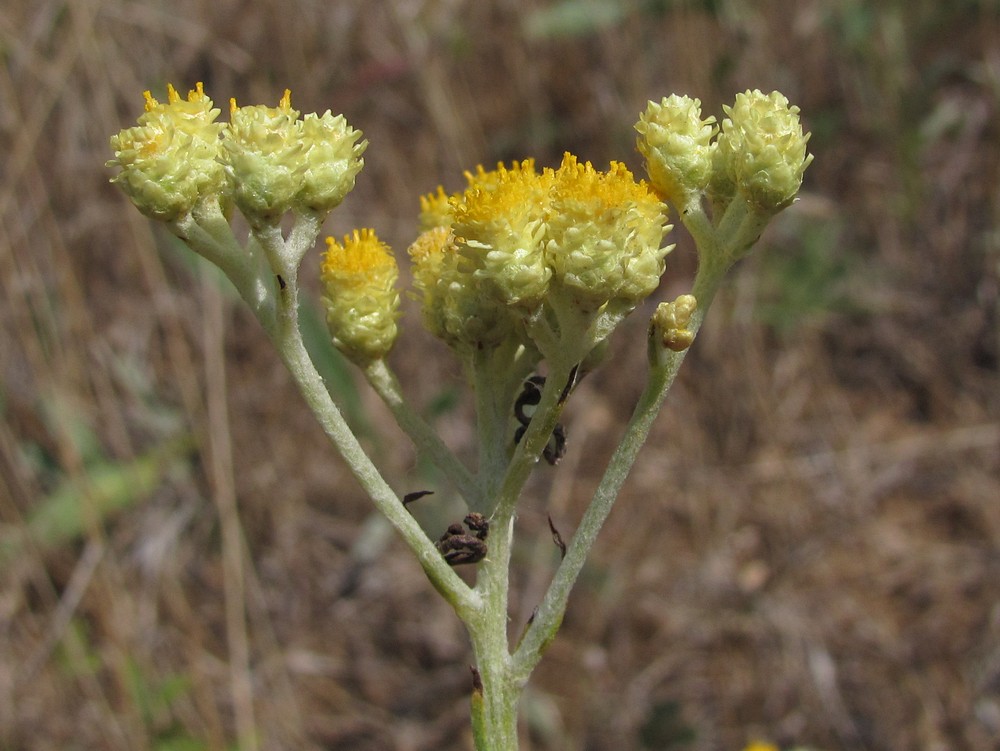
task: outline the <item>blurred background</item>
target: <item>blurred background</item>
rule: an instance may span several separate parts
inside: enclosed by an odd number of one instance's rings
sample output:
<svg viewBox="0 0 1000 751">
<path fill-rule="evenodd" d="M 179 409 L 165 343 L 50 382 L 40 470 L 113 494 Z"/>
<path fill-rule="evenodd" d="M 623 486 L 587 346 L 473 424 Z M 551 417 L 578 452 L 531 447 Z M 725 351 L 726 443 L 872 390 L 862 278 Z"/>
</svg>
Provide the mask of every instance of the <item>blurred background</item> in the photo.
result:
<svg viewBox="0 0 1000 751">
<path fill-rule="evenodd" d="M 799 0 L 493 0 L 7 0 L 0 9 L 0 671 L 0 749 L 218 750 L 229 749 L 468 749 L 469 647 L 459 623 L 431 588 L 407 549 L 385 530 L 304 406 L 274 352 L 228 286 L 108 184 L 109 135 L 135 123 L 145 88 L 163 100 L 167 81 L 184 93 L 199 80 L 225 113 L 227 99 L 274 105 L 288 86 L 298 110 L 342 112 L 371 141 L 356 189 L 326 224 L 331 235 L 370 225 L 405 258 L 422 192 L 462 187 L 462 170 L 528 156 L 553 167 L 567 149 L 601 167 L 620 159 L 641 175 L 632 126 L 646 102 L 675 92 L 699 97 L 711 114 L 745 88 L 779 89 L 801 107 L 814 155 L 798 204 L 779 215 L 719 296 L 577 587 L 564 623 L 525 695 L 522 748 L 540 750 L 736 749 L 756 738 L 815 749 L 1000 749 L 1000 392 L 998 314 L 1000 228 L 1000 4 L 995 0 Z M 694 251 L 679 222 L 662 289 L 616 333 L 610 362 L 580 385 L 565 414 L 570 450 L 558 468 L 540 467 L 521 504 L 513 581 L 512 632 L 527 620 L 558 560 L 546 517 L 569 539 L 642 386 L 646 324 L 654 303 L 689 289 Z M 417 513 L 435 537 L 457 509 L 356 375 L 314 336 L 316 358 L 371 454 L 399 492 L 436 488 Z M 422 330 L 408 297 L 405 330 L 391 359 L 410 395 L 460 455 L 472 457 L 471 407 L 454 359 Z"/>
</svg>

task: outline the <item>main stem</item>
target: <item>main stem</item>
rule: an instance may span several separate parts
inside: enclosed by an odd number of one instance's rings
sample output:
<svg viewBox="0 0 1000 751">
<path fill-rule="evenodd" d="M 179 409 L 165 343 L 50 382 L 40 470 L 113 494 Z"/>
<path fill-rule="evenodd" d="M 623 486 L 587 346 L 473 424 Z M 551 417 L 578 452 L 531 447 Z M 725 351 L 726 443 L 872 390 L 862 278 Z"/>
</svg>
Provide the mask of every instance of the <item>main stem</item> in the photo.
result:
<svg viewBox="0 0 1000 751">
<path fill-rule="evenodd" d="M 481 700 L 473 702 L 473 724 L 476 730 L 476 751 L 514 751 L 518 747 L 517 724 L 517 706 L 524 683 L 515 680 L 512 673 L 507 631 L 510 553 L 513 534 L 513 514 L 502 519 L 494 517 L 491 525 L 489 555 L 479 568 L 476 592 L 482 595 L 482 608 L 466 623 L 470 636 L 482 691 Z"/>
<path fill-rule="evenodd" d="M 489 553 L 478 569 L 475 592 L 482 597 L 482 607 L 467 621 L 478 673 L 479 685 L 474 693 L 472 706 L 474 737 L 478 751 L 513 751 L 518 748 L 517 726 L 518 704 L 526 679 L 514 674 L 508 634 L 509 574 L 516 504 L 518 497 L 550 434 L 562 405 L 558 402 L 573 365 L 566 363 L 553 365 L 530 425 L 508 460 L 506 447 L 508 420 L 516 386 L 524 375 L 518 371 L 500 366 L 493 358 L 483 356 L 473 359 L 472 365 L 476 394 L 481 454 L 478 481 L 488 508 L 492 510 L 489 540 Z"/>
</svg>

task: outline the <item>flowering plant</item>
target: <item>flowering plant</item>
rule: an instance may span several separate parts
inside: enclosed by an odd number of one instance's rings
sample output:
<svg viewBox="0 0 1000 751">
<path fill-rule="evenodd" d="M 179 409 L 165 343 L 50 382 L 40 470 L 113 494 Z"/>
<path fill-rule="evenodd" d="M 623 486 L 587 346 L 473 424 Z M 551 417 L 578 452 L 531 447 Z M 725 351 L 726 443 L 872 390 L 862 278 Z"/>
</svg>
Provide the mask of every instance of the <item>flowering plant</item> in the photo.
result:
<svg viewBox="0 0 1000 751">
<path fill-rule="evenodd" d="M 231 105 L 229 123 L 215 122 L 220 113 L 199 85 L 184 99 L 170 86 L 165 104 L 148 93 L 138 125 L 111 137 L 116 182 L 143 213 L 164 223 L 189 246 L 225 272 L 273 342 L 311 409 L 365 491 L 411 547 L 428 577 L 467 627 L 473 650 L 472 728 L 477 749 L 514 749 L 517 745 L 517 705 L 522 689 L 560 625 L 572 587 L 727 270 L 754 245 L 772 215 L 793 203 L 810 160 L 796 108 L 780 93 L 742 92 L 718 126 L 714 117 L 702 118 L 699 100 L 675 95 L 649 104 L 635 126 L 649 181 L 637 181 L 622 163 L 613 162 L 605 172 L 566 153 L 559 167 L 538 169 L 532 159 L 468 173 L 466 190 L 448 196 L 442 189 L 421 199 L 421 231 L 408 252 L 425 327 L 454 351 L 475 394 L 479 454 L 475 472 L 460 462 L 407 402 L 387 359 L 398 333 L 398 267 L 393 253 L 371 229 L 356 231 L 339 242 L 329 237 L 320 270 L 328 326 L 334 344 L 359 367 L 419 450 L 438 466 L 466 502 L 469 514 L 439 535 L 425 533 L 406 507 L 423 492 L 399 498 L 364 452 L 305 350 L 298 323 L 299 268 L 327 216 L 353 187 L 367 144 L 342 116 L 306 114 L 293 110 L 287 90 L 276 107 Z M 648 378 L 630 421 L 588 508 L 568 544 L 555 535 L 564 555 L 545 595 L 514 645 L 507 636 L 509 569 L 518 498 L 539 458 L 557 464 L 566 443 L 559 416 L 579 380 L 601 363 L 615 327 L 657 288 L 666 265 L 669 204 L 696 241 L 700 265 L 691 292 L 658 306 L 648 327 Z M 236 208 L 251 228 L 245 243 L 237 239 L 229 222 Z M 472 587 L 453 571 L 458 564 L 478 567 Z M 281 223 L 290 212 L 294 216 L 287 233 Z"/>
</svg>

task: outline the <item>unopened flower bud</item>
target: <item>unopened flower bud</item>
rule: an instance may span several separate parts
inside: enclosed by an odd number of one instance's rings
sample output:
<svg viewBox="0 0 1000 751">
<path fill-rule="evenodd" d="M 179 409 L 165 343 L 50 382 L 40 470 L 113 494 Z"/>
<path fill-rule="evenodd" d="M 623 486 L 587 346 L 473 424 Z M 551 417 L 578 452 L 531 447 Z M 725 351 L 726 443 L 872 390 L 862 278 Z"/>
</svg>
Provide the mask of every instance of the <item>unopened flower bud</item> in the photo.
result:
<svg viewBox="0 0 1000 751">
<path fill-rule="evenodd" d="M 697 308 L 697 301 L 693 295 L 681 295 L 673 301 L 660 303 L 653 315 L 650 322 L 650 346 L 657 350 L 661 348 L 675 352 L 680 352 L 686 349 L 693 343 L 695 332 L 690 330 L 689 326 L 693 314 Z"/>
<path fill-rule="evenodd" d="M 359 141 L 361 132 L 349 126 L 343 115 L 333 116 L 328 109 L 321 117 L 313 113 L 306 115 L 299 125 L 300 137 L 303 150 L 302 159 L 304 170 L 302 177 L 301 188 L 296 200 L 302 205 L 320 213 L 328 212 L 337 206 L 353 188 L 356 176 L 363 166 L 362 154 L 367 146 L 367 141 Z"/>
<path fill-rule="evenodd" d="M 776 91 L 766 95 L 758 90 L 738 94 L 732 107 L 723 107 L 728 117 L 723 122 L 714 161 L 710 192 L 715 202 L 726 205 L 737 191 L 752 210 L 764 215 L 773 215 L 793 202 L 801 185 L 804 171 L 814 157 L 805 151 L 810 134 L 803 134 L 799 116 L 799 108 L 790 104 L 785 96 Z"/>
<path fill-rule="evenodd" d="M 712 116 L 702 121 L 700 100 L 678 95 L 662 98 L 660 103 L 650 102 L 634 128 L 638 131 L 637 147 L 645 158 L 646 169 L 652 183 L 668 200 L 681 210 L 707 187 L 712 168 L 712 157 L 715 145 L 712 140 L 718 129 Z"/>
</svg>

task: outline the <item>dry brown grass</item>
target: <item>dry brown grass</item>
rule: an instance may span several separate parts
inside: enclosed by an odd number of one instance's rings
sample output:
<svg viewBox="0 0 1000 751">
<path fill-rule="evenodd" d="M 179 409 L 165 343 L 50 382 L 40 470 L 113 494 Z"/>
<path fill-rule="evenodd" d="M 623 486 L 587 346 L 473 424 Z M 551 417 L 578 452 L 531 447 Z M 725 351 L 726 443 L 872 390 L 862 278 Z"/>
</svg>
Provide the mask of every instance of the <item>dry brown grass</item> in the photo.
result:
<svg viewBox="0 0 1000 751">
<path fill-rule="evenodd" d="M 547 4 L 530 0 L 349 0 L 240 3 L 233 0 L 7 0 L 0 9 L 0 369 L 0 522 L 0 749 L 230 749 L 243 731 L 242 749 L 467 749 L 468 647 L 461 629 L 402 546 L 384 539 L 365 499 L 327 445 L 251 318 L 107 183 L 108 137 L 139 114 L 142 89 L 202 82 L 217 100 L 276 101 L 286 85 L 302 110 L 341 110 L 372 142 L 356 191 L 328 223 L 331 234 L 371 225 L 400 249 L 413 237 L 417 196 L 439 184 L 457 188 L 462 168 L 531 154 L 549 165 L 567 148 L 601 164 L 618 157 L 638 168 L 629 128 L 646 99 L 677 91 L 700 96 L 713 111 L 744 87 L 779 88 L 803 108 L 817 154 L 800 203 L 781 217 L 717 303 L 572 600 L 563 630 L 536 674 L 525 710 L 524 749 L 733 749 L 755 736 L 824 749 L 1000 749 L 1000 395 L 998 317 L 1000 196 L 1000 13 L 996 2 L 633 3 L 617 22 L 576 37 L 531 36 L 524 23 Z M 545 515 L 568 537 L 640 387 L 643 317 L 637 313 L 615 340 L 617 364 L 585 382 L 569 407 L 570 455 L 534 481 L 520 516 L 514 624 L 527 618 L 554 561 Z M 414 398 L 425 403 L 458 386 L 453 363 L 438 345 L 412 329 L 393 357 Z M 360 402 L 374 414 L 367 441 L 401 491 L 429 482 L 414 470 L 411 450 L 362 388 Z M 81 510 L 81 530 L 57 541 L 24 536 L 34 513 L 61 493 Z M 464 401 L 438 421 L 453 446 L 468 451 L 468 409 Z M 682 238 L 663 293 L 683 292 L 693 262 Z M 136 474 L 136 461 L 159 450 L 164 456 Z M 101 513 L 109 496 L 123 507 Z"/>
</svg>

